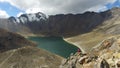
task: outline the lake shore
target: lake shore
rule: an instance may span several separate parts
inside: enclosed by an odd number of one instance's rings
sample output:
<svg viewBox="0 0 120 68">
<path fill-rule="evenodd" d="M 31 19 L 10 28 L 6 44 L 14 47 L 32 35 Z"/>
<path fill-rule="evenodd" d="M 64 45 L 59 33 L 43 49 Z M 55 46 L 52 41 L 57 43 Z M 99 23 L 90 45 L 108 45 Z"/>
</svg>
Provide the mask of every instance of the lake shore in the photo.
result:
<svg viewBox="0 0 120 68">
<path fill-rule="evenodd" d="M 64 38 L 63 36 L 63 40 L 66 41 L 66 42 L 71 44 L 81 49 L 83 53 L 85 53 L 84 49 L 80 46 L 79 42 L 75 42 L 68 40 L 72 38 Z M 28 35 L 22 35 L 26 38 L 31 37 L 47 37 L 43 35 L 40 35 L 30 34 Z"/>
<path fill-rule="evenodd" d="M 76 46 L 81 49 L 81 50 L 84 54 L 85 52 L 82 48 L 78 42 L 76 42 L 70 41 L 68 40 L 72 38 L 63 38 L 63 40 L 69 43 L 74 45 L 75 46 Z"/>
<path fill-rule="evenodd" d="M 81 52 L 85 52 L 82 48 L 78 42 L 75 42 L 68 40 L 72 38 L 64 38 L 63 36 L 63 40 L 79 48 L 83 51 Z M 24 36 L 25 38 L 32 37 L 45 37 L 47 36 L 41 35 L 30 34 L 28 35 L 21 35 Z"/>
</svg>

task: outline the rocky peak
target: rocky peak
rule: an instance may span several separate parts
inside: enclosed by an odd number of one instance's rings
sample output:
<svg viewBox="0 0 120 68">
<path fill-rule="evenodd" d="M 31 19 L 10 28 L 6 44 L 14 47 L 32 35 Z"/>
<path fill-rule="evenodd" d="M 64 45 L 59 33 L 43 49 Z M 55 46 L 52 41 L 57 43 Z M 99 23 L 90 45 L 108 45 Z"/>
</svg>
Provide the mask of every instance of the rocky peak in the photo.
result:
<svg viewBox="0 0 120 68">
<path fill-rule="evenodd" d="M 46 15 L 40 12 L 36 13 L 32 13 L 28 14 L 22 14 L 21 16 L 17 17 L 10 17 L 9 20 L 15 23 L 24 23 L 22 24 L 30 22 L 35 22 L 46 21 L 47 17 L 46 19 Z"/>
</svg>

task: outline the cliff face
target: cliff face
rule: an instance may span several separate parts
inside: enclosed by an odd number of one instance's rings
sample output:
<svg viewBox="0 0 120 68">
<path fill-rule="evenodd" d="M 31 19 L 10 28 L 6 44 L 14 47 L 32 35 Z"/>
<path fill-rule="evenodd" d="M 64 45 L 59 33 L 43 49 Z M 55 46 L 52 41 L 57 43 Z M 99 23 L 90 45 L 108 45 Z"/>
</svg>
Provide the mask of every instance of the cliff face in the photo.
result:
<svg viewBox="0 0 120 68">
<path fill-rule="evenodd" d="M 62 59 L 64 59 L 60 57 L 50 53 L 42 49 L 36 48 L 37 47 L 26 46 L 28 47 L 24 47 L 16 49 L 11 50 L 1 53 L 0 54 L 0 68 L 59 68 L 59 66 L 61 62 Z"/>
<path fill-rule="evenodd" d="M 90 31 L 98 25 L 102 23 L 100 22 L 102 22 L 104 18 L 98 13 L 92 12 L 87 12 L 83 14 L 75 14 L 77 15 L 73 14 L 67 14 L 65 15 L 61 14 L 53 16 L 50 16 L 48 20 L 49 28 L 51 36 L 52 35 L 56 35 L 67 36 L 71 36 L 80 34 L 85 33 Z"/>
<path fill-rule="evenodd" d="M 36 44 L 26 39 L 18 34 L 10 32 L 6 30 L 2 29 L 0 29 L 0 52 L 3 52 L 9 50 L 18 48 L 26 46 L 36 46 Z"/>
</svg>

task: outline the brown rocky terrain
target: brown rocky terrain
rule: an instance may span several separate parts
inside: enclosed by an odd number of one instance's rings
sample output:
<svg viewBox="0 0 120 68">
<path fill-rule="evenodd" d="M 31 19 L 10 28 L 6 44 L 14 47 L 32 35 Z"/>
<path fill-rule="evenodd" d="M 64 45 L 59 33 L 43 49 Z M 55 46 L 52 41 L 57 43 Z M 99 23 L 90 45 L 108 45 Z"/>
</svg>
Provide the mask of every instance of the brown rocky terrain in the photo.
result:
<svg viewBox="0 0 120 68">
<path fill-rule="evenodd" d="M 59 66 L 61 63 L 61 61 L 63 58 L 56 55 L 50 53 L 46 51 L 45 50 L 30 46 L 26 46 L 21 48 L 11 50 L 1 53 L 0 54 L 0 68 L 59 68 Z"/>
<path fill-rule="evenodd" d="M 78 52 L 74 55 L 72 55 L 67 59 L 62 62 L 61 67 L 62 68 L 119 68 L 120 66 L 120 36 L 113 36 L 109 38 L 104 40 L 90 50 L 91 51 L 84 54 L 82 53 L 78 53 Z"/>
</svg>

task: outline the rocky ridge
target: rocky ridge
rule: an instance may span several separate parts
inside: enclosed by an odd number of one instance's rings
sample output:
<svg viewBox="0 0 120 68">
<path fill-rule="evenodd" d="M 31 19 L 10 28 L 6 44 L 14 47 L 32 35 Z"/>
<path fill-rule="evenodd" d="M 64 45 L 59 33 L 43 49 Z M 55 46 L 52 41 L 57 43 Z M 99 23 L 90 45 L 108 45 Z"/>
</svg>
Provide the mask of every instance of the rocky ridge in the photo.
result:
<svg viewBox="0 0 120 68">
<path fill-rule="evenodd" d="M 62 62 L 61 67 L 62 68 L 119 68 L 120 66 L 120 36 L 114 36 L 112 37 L 111 37 L 102 41 L 102 42 L 97 45 L 90 50 L 92 51 L 85 53 L 78 53 L 78 52 L 74 55 L 72 55 L 67 59 Z"/>
</svg>

